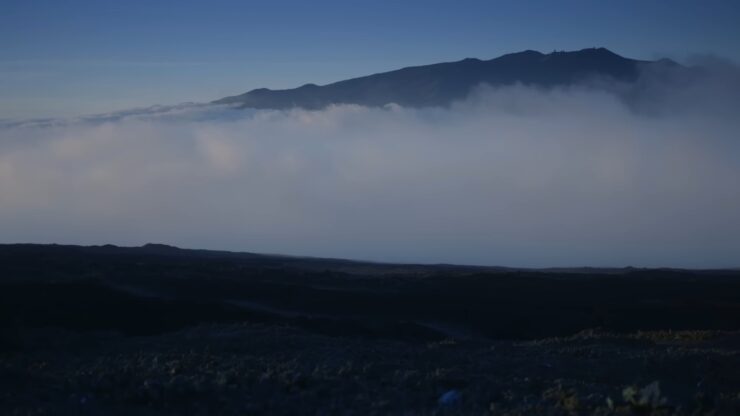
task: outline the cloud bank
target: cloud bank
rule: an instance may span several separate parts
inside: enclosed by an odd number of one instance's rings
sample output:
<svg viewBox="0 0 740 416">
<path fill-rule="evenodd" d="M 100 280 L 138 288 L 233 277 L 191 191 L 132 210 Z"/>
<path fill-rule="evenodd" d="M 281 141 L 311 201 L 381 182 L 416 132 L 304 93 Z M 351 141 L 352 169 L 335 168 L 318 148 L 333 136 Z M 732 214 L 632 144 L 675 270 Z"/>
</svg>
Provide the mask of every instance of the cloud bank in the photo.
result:
<svg viewBox="0 0 740 416">
<path fill-rule="evenodd" d="M 163 107 L 63 121 L 7 123 L 0 128 L 0 241 L 135 245 L 158 241 L 180 246 L 391 261 L 526 266 L 605 266 L 740 267 L 740 80 L 736 67 L 716 65 L 719 69 L 687 81 L 649 73 L 638 86 L 589 87 L 543 90 L 521 86 L 501 88 L 480 87 L 469 99 L 444 109 L 370 108 L 340 105 L 321 111 L 249 111 L 198 105 Z"/>
</svg>

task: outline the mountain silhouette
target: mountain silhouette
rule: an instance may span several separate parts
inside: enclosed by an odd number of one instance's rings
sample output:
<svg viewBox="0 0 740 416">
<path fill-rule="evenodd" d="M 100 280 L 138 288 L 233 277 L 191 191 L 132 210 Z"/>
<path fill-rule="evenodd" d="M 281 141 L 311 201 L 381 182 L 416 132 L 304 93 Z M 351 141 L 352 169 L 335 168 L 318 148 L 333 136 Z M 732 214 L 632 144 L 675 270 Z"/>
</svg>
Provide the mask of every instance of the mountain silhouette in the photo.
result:
<svg viewBox="0 0 740 416">
<path fill-rule="evenodd" d="M 454 101 L 464 99 L 474 87 L 483 84 L 498 86 L 519 84 L 547 87 L 568 85 L 581 81 L 595 79 L 605 79 L 623 82 L 635 82 L 644 67 L 656 65 L 677 65 L 670 60 L 646 61 L 625 58 L 604 48 L 591 48 L 578 51 L 545 54 L 531 50 L 504 55 L 487 61 L 469 58 L 458 61 L 411 67 L 337 82 L 322 86 L 307 84 L 294 89 L 276 90 L 261 88 L 239 95 L 222 98 L 212 103 L 219 104 L 230 104 L 245 108 L 268 109 L 287 109 L 291 108 L 320 109 L 332 104 L 355 104 L 369 106 L 381 106 L 391 103 L 409 107 L 445 106 Z"/>
</svg>

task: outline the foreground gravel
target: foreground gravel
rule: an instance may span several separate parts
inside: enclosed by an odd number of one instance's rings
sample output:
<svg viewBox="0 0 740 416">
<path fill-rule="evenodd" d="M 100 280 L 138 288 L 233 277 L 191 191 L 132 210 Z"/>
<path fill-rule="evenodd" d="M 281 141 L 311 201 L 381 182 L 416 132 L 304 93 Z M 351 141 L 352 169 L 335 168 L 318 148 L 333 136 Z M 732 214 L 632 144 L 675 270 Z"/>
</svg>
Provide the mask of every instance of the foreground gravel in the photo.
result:
<svg viewBox="0 0 740 416">
<path fill-rule="evenodd" d="M 24 333 L 13 350 L 0 352 L 0 415 L 131 415 L 210 414 L 233 415 L 263 414 L 282 415 L 309 414 L 325 415 L 374 414 L 529 414 L 576 415 L 645 414 L 740 414 L 740 332 L 649 332 L 625 335 L 586 331 L 571 337 L 522 342 L 449 339 L 433 343 L 408 342 L 380 339 L 325 336 L 290 327 L 243 324 L 199 327 L 150 337 L 128 337 L 112 333 L 79 333 L 50 329 Z"/>
</svg>

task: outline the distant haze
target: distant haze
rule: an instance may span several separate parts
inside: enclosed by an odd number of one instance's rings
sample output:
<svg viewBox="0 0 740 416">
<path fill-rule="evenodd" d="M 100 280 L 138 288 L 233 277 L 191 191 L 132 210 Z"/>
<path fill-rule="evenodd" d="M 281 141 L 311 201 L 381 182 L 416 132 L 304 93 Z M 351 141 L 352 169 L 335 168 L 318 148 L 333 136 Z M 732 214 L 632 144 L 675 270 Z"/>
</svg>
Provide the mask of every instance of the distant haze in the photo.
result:
<svg viewBox="0 0 740 416">
<path fill-rule="evenodd" d="M 726 267 L 740 264 L 740 122 L 736 113 L 740 100 L 740 76 L 733 65 L 714 62 L 699 79 L 676 84 L 666 75 L 644 74 L 636 90 L 616 84 L 545 89 L 516 86 L 496 88 L 481 86 L 467 99 L 447 108 L 408 109 L 393 105 L 380 108 L 335 105 L 324 110 L 237 110 L 224 106 L 187 106 L 148 109 L 83 119 L 0 127 L 0 241 L 133 245 L 160 241 L 180 246 L 411 262 L 440 262 L 519 266 L 626 266 Z"/>
</svg>

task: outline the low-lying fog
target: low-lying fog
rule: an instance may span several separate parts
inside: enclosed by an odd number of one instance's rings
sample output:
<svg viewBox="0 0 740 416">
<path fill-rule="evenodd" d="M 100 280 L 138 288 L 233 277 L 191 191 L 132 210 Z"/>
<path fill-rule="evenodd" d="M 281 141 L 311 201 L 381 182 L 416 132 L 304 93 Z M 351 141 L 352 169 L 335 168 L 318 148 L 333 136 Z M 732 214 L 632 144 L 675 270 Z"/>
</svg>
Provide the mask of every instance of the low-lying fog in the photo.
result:
<svg viewBox="0 0 740 416">
<path fill-rule="evenodd" d="M 668 74 L 647 74 L 636 89 L 623 86 L 581 86 L 547 91 L 528 87 L 479 88 L 469 99 L 446 109 L 367 108 L 341 105 L 321 111 L 257 111 L 198 105 L 148 109 L 68 121 L 4 124 L 0 129 L 0 243 L 26 242 L 136 245 L 155 241 L 186 247 L 412 262 L 439 262 L 518 266 L 617 266 L 740 267 L 740 76 L 730 64 L 716 64 L 697 80 L 675 80 Z"/>
</svg>

